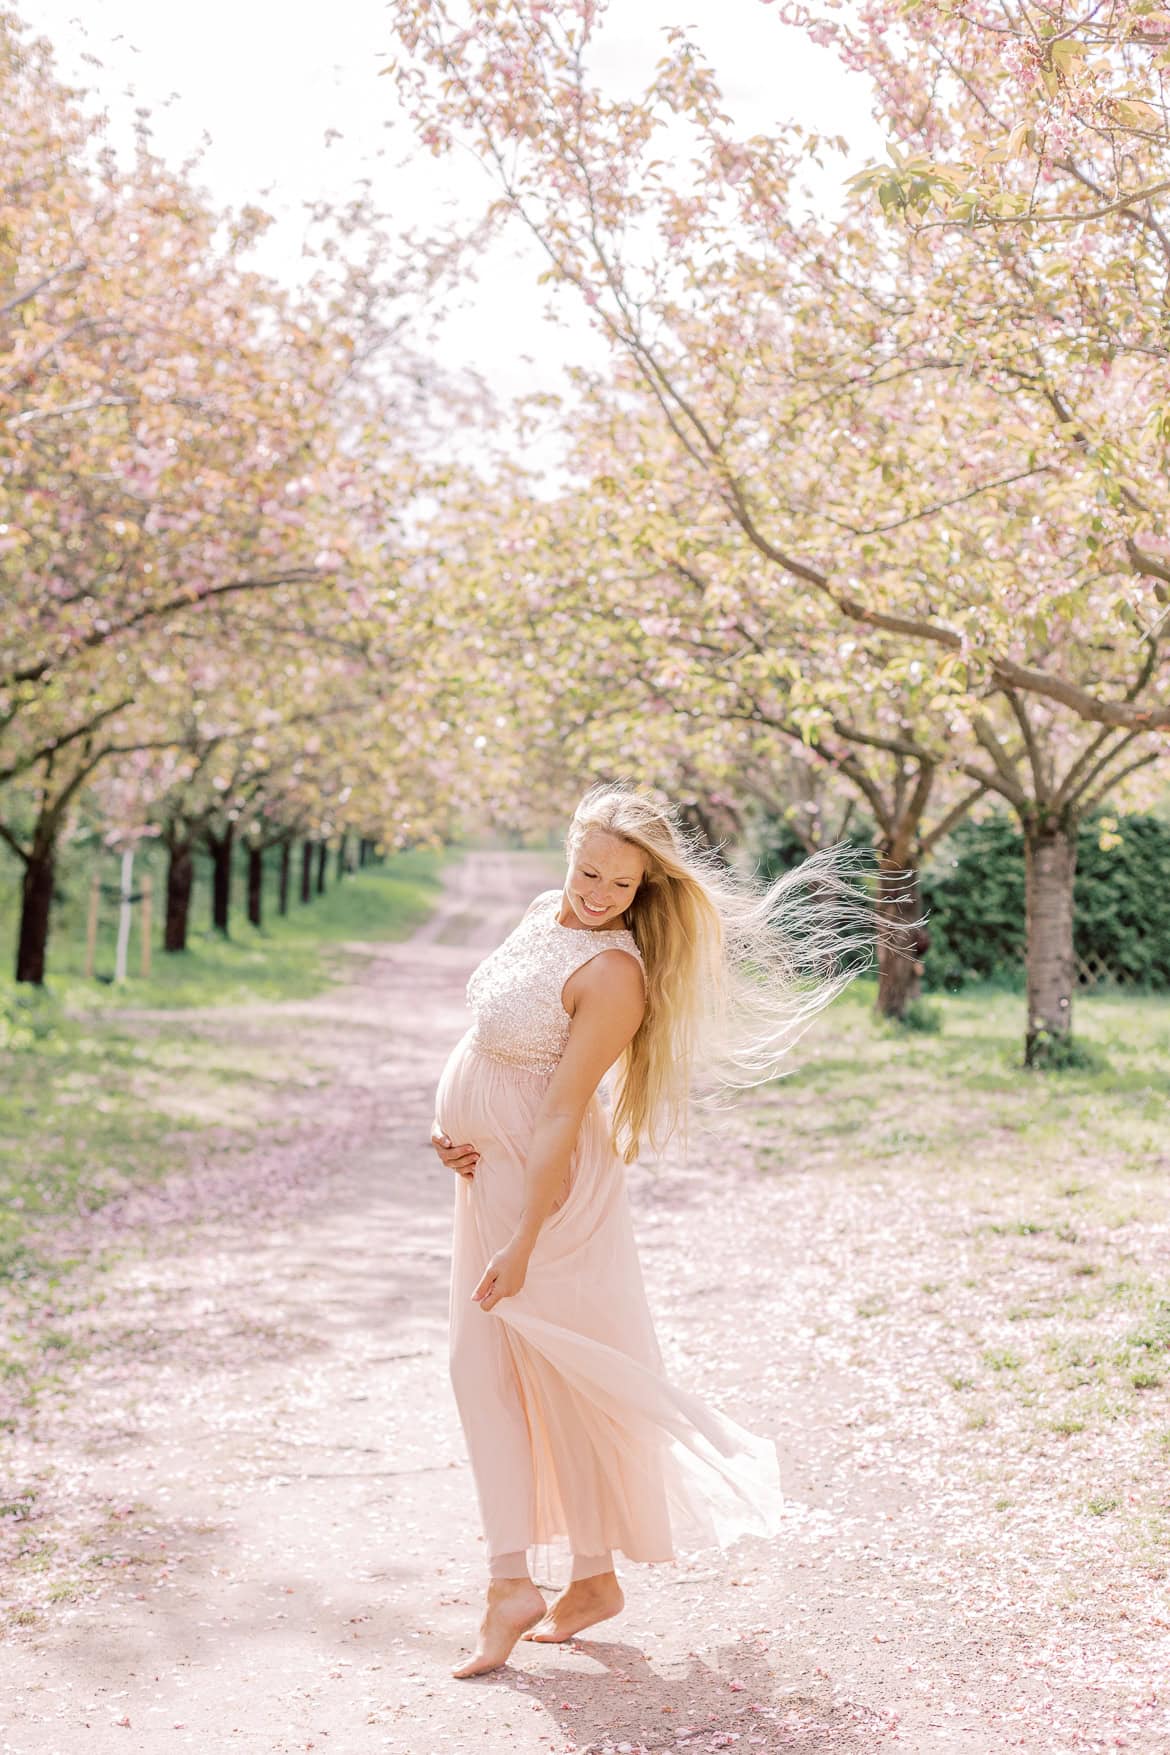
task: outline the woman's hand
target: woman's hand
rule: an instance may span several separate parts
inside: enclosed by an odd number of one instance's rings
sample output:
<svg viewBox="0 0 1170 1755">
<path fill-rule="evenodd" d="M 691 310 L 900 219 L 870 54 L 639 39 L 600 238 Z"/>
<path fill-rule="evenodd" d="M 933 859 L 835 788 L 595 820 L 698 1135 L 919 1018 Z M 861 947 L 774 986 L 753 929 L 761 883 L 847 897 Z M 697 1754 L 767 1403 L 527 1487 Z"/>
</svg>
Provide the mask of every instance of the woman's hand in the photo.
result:
<svg viewBox="0 0 1170 1755">
<path fill-rule="evenodd" d="M 454 1145 L 436 1120 L 432 1125 L 431 1136 L 431 1143 L 443 1163 L 463 1177 L 469 1180 L 473 1178 L 475 1168 L 479 1160 L 479 1152 L 471 1144 Z"/>
<path fill-rule="evenodd" d="M 479 1301 L 483 1310 L 490 1310 L 502 1298 L 515 1295 L 524 1285 L 531 1251 L 529 1246 L 514 1239 L 493 1256 L 472 1295 L 473 1300 Z"/>
</svg>

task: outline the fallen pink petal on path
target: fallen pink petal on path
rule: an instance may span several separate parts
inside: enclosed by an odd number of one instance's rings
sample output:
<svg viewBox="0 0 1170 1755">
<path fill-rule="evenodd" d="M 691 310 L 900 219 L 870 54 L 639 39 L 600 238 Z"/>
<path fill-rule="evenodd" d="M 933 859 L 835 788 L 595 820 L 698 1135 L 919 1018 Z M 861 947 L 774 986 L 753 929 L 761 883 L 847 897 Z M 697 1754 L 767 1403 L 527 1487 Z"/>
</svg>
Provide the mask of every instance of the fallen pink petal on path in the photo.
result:
<svg viewBox="0 0 1170 1755">
<path fill-rule="evenodd" d="M 1085 1140 L 1065 1150 L 1064 1183 L 1093 1155 L 1095 1194 L 1068 1227 L 1069 1201 L 1048 1169 L 1018 1193 L 1001 1098 L 961 1115 L 986 1148 L 955 1159 L 945 1187 L 909 1153 L 876 1162 L 827 1132 L 816 1059 L 842 1051 L 829 1040 L 809 1047 L 808 1072 L 766 1091 L 687 1163 L 638 1167 L 630 1186 L 649 1289 L 671 1374 L 778 1442 L 787 1501 L 781 1537 L 660 1567 L 623 1567 L 624 1615 L 566 1648 L 525 1647 L 504 1671 L 470 1687 L 446 1677 L 474 1628 L 484 1567 L 473 1495 L 445 1368 L 451 1186 L 425 1142 L 435 1073 L 465 1020 L 461 987 L 471 965 L 545 881 L 527 855 L 472 854 L 428 934 L 354 958 L 346 984 L 308 1002 L 234 1010 L 239 1045 L 296 1076 L 271 1080 L 265 1127 L 193 1133 L 186 1164 L 42 1239 L 76 1265 L 17 1296 L 30 1358 L 50 1361 L 34 1400 L 6 1381 L 6 1496 L 0 1523 L 7 1632 L 0 1655 L 13 1748 L 39 1755 L 73 1746 L 71 1726 L 90 1721 L 95 1751 L 165 1734 L 211 1751 L 237 1742 L 421 1755 L 472 1748 L 500 1754 L 747 1747 L 851 1755 L 989 1755 L 1000 1749 L 1054 1755 L 1170 1747 L 1170 1632 L 1164 1559 L 1150 1542 L 1165 1484 L 1145 1413 L 1160 1390 L 1116 1387 L 1116 1419 L 1078 1428 L 1042 1368 L 1053 1346 L 1082 1361 L 1125 1345 L 1133 1318 L 1097 1298 L 1100 1284 L 1170 1267 L 1170 1213 L 1149 1186 L 1142 1229 L 1120 1223 L 1135 1175 Z M 905 1096 L 891 1090 L 871 1128 L 894 1127 Z M 187 1032 L 222 1031 L 220 1013 L 186 1017 Z"/>
</svg>

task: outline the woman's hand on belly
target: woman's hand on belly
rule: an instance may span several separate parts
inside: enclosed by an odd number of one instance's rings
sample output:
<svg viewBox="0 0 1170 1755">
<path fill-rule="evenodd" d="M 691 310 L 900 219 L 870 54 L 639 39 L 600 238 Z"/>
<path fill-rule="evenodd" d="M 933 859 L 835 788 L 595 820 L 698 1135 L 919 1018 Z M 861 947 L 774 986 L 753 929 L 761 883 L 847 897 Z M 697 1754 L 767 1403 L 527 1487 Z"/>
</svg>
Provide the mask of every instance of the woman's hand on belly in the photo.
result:
<svg viewBox="0 0 1170 1755">
<path fill-rule="evenodd" d="M 437 1120 L 432 1124 L 431 1143 L 443 1163 L 466 1179 L 472 1179 L 479 1160 L 479 1152 L 470 1144 L 455 1145 L 446 1134 Z"/>
<path fill-rule="evenodd" d="M 523 1288 L 531 1250 L 525 1243 L 514 1240 L 493 1255 L 472 1295 L 473 1300 L 479 1301 L 483 1310 L 489 1310 L 502 1298 L 515 1295 Z"/>
</svg>

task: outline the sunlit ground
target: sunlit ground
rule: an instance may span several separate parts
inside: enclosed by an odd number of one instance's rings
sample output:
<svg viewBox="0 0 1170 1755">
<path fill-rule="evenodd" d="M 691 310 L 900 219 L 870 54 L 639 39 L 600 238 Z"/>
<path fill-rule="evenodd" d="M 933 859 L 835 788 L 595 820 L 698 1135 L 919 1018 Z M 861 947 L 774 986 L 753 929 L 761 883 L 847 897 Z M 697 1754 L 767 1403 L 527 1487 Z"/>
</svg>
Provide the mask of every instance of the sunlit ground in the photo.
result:
<svg viewBox="0 0 1170 1755">
<path fill-rule="evenodd" d="M 905 1035 L 874 1022 L 865 992 L 857 988 L 806 1041 L 800 1069 L 762 1094 L 751 1113 L 754 1161 L 763 1177 L 824 1176 L 850 1185 L 870 1229 L 872 1276 L 857 1279 L 848 1302 L 857 1347 L 906 1364 L 957 1410 L 988 1471 L 1003 1482 L 1005 1517 L 1037 1488 L 1021 1479 L 1020 1458 L 1048 1455 L 1053 1481 L 1075 1477 L 1067 1508 L 1125 1520 L 1136 1557 L 1160 1571 L 1170 1562 L 1170 1506 L 1164 1486 L 1170 1438 L 1170 998 L 1097 995 L 1077 1001 L 1076 1028 L 1102 1055 L 1097 1071 L 1038 1074 L 1022 1068 L 1023 1001 L 1019 995 L 982 990 L 941 998 L 942 1033 Z"/>
</svg>

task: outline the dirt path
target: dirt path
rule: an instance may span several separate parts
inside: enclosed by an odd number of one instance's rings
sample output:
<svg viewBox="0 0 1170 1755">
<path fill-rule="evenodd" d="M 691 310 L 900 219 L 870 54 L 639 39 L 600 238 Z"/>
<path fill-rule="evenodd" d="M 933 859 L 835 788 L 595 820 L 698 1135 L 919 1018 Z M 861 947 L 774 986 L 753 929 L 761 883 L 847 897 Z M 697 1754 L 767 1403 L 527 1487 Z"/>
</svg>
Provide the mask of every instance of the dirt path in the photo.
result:
<svg viewBox="0 0 1170 1755">
<path fill-rule="evenodd" d="M 406 945 L 372 947 L 350 984 L 304 1004 L 194 1015 L 191 1028 L 266 1041 L 291 1070 L 271 1151 L 207 1164 L 128 1215 L 153 1241 L 106 1276 L 88 1320 L 107 1340 L 69 1377 L 15 1466 L 54 1487 L 61 1530 L 104 1567 L 101 1591 L 60 1602 L 0 1646 L 1 1755 L 332 1750 L 340 1755 L 742 1749 L 863 1755 L 889 1747 L 929 1755 L 1166 1746 L 1120 1733 L 1094 1666 L 1065 1665 L 1066 1692 L 1053 1696 L 1051 1651 L 1040 1651 L 1026 1583 L 1006 1613 L 988 1581 L 1009 1562 L 961 1503 L 937 1490 L 946 1465 L 924 1425 L 859 1460 L 859 1433 L 898 1386 L 819 1337 L 842 1272 L 831 1193 L 754 1176 L 744 1146 L 726 1143 L 721 1165 L 632 1178 L 649 1288 L 672 1369 L 750 1424 L 778 1435 L 790 1515 L 785 1536 L 668 1568 L 625 1568 L 626 1615 L 573 1648 L 522 1648 L 515 1665 L 479 1683 L 454 1683 L 446 1674 L 472 1632 L 483 1569 L 473 1490 L 445 1372 L 450 1184 L 427 1146 L 433 1086 L 446 1051 L 465 1026 L 465 975 L 550 874 L 533 856 L 475 854 L 453 873 L 439 913 Z"/>
</svg>

